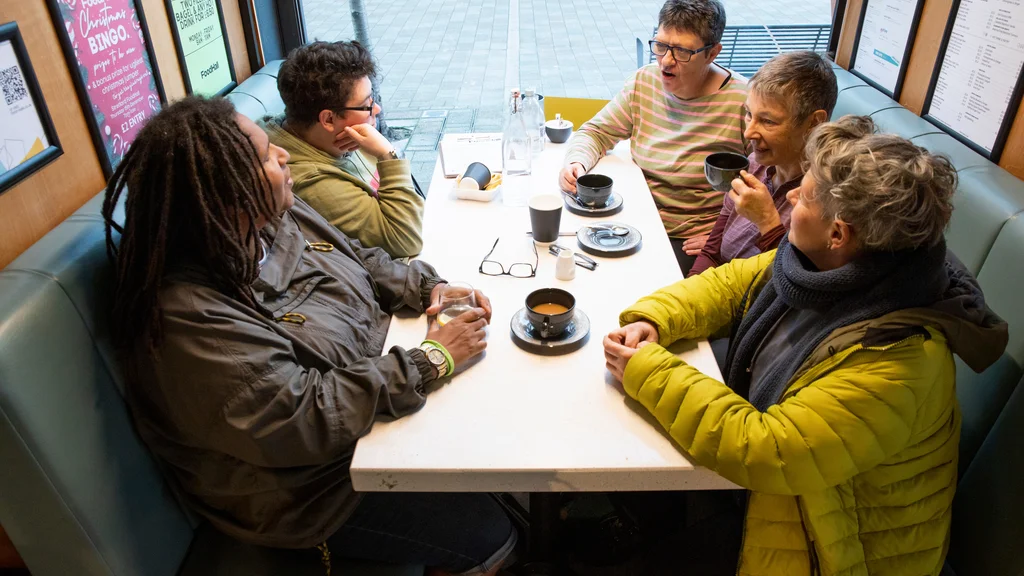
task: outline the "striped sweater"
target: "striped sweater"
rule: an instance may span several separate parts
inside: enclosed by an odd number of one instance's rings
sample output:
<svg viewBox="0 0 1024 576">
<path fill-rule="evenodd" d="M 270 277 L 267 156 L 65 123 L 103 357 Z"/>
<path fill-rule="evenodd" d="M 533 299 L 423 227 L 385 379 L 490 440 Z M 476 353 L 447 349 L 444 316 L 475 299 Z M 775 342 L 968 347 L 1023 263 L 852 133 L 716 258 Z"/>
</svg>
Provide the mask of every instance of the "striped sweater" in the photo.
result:
<svg viewBox="0 0 1024 576">
<path fill-rule="evenodd" d="M 626 83 L 622 91 L 592 119 L 584 124 L 573 136 L 564 163 L 579 162 L 588 170 L 619 141 L 630 138 L 632 159 L 642 169 L 670 238 L 688 238 L 710 233 L 723 206 L 723 193 L 713 190 L 706 180 L 703 167 L 705 157 L 713 152 L 730 151 L 746 155 L 744 104 L 747 92 L 746 81 L 734 74 L 719 91 L 711 95 L 690 100 L 680 99 L 664 90 L 657 64 L 651 64 L 639 69 Z"/>
</svg>

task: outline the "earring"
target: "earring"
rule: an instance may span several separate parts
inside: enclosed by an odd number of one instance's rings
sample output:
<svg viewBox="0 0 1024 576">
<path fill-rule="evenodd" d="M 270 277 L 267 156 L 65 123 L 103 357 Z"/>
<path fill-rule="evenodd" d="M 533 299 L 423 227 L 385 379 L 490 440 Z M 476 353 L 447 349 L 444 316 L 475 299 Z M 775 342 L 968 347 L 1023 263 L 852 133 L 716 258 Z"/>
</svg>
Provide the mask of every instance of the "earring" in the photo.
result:
<svg viewBox="0 0 1024 576">
<path fill-rule="evenodd" d="M 827 241 L 826 245 L 826 249 L 828 250 L 832 250 L 832 243 L 831 241 Z"/>
</svg>

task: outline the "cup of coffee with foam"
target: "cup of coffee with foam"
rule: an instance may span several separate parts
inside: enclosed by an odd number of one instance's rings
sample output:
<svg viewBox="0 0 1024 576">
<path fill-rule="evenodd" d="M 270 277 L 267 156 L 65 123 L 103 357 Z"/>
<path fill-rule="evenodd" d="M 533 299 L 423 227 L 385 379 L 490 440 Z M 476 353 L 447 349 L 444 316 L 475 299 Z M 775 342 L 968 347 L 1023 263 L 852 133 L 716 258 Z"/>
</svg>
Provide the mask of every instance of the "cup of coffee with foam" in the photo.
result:
<svg viewBox="0 0 1024 576">
<path fill-rule="evenodd" d="M 563 333 L 574 317 L 575 297 L 567 291 L 555 288 L 544 288 L 531 293 L 526 297 L 527 317 L 537 334 L 543 339 L 555 338 Z"/>
</svg>

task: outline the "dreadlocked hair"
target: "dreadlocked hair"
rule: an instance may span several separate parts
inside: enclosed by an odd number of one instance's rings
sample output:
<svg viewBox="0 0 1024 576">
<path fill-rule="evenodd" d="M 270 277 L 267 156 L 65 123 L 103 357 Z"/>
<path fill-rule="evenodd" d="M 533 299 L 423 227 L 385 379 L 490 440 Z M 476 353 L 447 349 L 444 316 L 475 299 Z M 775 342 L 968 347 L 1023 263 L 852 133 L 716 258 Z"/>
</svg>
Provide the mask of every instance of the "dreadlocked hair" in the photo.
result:
<svg viewBox="0 0 1024 576">
<path fill-rule="evenodd" d="M 153 355 L 162 341 L 162 313 L 158 299 L 168 265 L 185 265 L 201 270 L 217 290 L 261 311 L 249 287 L 258 275 L 258 256 L 251 251 L 259 233 L 252 224 L 260 214 L 270 218 L 273 212 L 268 202 L 268 180 L 257 149 L 236 122 L 234 105 L 224 98 L 187 97 L 165 108 L 145 125 L 109 181 L 103 205 L 108 256 L 114 261 L 116 276 L 111 332 L 114 343 L 120 350 L 141 349 Z M 126 197 L 123 228 L 113 221 L 113 213 L 123 193 Z M 115 233 L 120 233 L 120 243 L 115 242 Z"/>
</svg>

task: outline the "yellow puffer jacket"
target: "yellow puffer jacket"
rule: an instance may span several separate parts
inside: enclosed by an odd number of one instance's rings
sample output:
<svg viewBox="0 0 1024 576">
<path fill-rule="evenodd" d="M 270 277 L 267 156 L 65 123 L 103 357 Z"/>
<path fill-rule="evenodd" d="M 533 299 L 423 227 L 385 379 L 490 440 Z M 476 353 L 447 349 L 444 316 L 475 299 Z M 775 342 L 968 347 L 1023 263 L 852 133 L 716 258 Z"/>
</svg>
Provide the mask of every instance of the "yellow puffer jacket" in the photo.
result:
<svg viewBox="0 0 1024 576">
<path fill-rule="evenodd" d="M 697 463 L 750 490 L 738 575 L 760 576 L 936 575 L 940 572 L 948 544 L 951 510 L 956 483 L 960 416 L 955 394 L 955 371 L 951 348 L 977 371 L 998 358 L 1006 344 L 1006 324 L 987 311 L 972 277 L 953 278 L 948 299 L 934 307 L 905 310 L 836 330 L 819 345 L 793 377 L 779 403 L 763 413 L 719 381 L 704 375 L 663 348 L 676 340 L 723 335 L 742 317 L 770 277 L 774 251 L 748 260 L 737 260 L 666 288 L 643 299 L 622 313 L 621 324 L 645 320 L 657 325 L 661 342 L 641 348 L 628 363 L 624 376 L 625 392 L 643 404 Z"/>
</svg>

